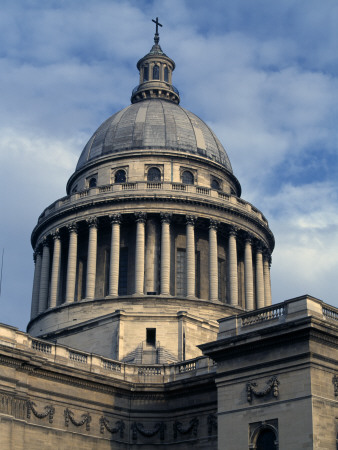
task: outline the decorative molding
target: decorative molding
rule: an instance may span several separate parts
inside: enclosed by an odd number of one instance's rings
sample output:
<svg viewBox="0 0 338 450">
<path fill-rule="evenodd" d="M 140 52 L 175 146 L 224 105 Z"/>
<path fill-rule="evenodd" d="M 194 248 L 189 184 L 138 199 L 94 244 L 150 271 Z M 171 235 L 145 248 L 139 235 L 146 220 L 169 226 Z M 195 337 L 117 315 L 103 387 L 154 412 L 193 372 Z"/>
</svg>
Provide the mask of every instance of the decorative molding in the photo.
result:
<svg viewBox="0 0 338 450">
<path fill-rule="evenodd" d="M 65 426 L 68 427 L 69 425 L 69 421 L 74 425 L 78 427 L 82 426 L 82 425 L 86 424 L 86 430 L 89 431 L 90 427 L 91 417 L 89 413 L 82 414 L 81 417 L 82 419 L 78 421 L 74 419 L 74 413 L 67 407 L 64 411 L 65 422 Z"/>
<path fill-rule="evenodd" d="M 148 437 L 152 437 L 156 435 L 158 433 L 160 433 L 160 438 L 163 442 L 164 438 L 164 434 L 166 429 L 166 424 L 165 426 L 164 422 L 160 422 L 156 423 L 153 430 L 148 429 L 144 427 L 142 423 L 133 422 L 131 426 L 132 434 L 132 439 L 135 440 L 137 439 L 137 433 L 139 433 L 143 436 Z"/>
<path fill-rule="evenodd" d="M 198 430 L 199 420 L 197 417 L 190 419 L 189 425 L 185 426 L 184 428 L 182 423 L 176 420 L 173 425 L 174 437 L 175 440 L 177 437 L 178 432 L 181 434 L 187 434 L 191 432 L 194 437 L 198 436 L 197 435 Z"/>
<path fill-rule="evenodd" d="M 272 390 L 273 396 L 277 398 L 279 395 L 279 384 L 280 384 L 276 376 L 273 376 L 268 380 L 266 388 L 261 390 L 260 391 L 256 389 L 257 384 L 258 383 L 249 381 L 246 388 L 247 392 L 247 401 L 250 402 L 252 401 L 252 394 L 253 394 L 257 397 L 262 397 L 266 395 Z"/>
<path fill-rule="evenodd" d="M 124 434 L 125 424 L 123 420 L 116 421 L 115 424 L 115 428 L 112 427 L 107 419 L 103 416 L 99 419 L 100 425 L 100 433 L 103 434 L 105 429 L 109 432 L 113 434 L 118 433 L 119 431 L 120 437 L 121 438 L 123 438 Z"/>
<path fill-rule="evenodd" d="M 52 405 L 48 405 L 44 407 L 44 412 L 39 413 L 36 409 L 35 410 L 36 404 L 32 401 L 28 400 L 26 404 L 27 406 L 27 418 L 30 419 L 31 417 L 31 412 L 33 412 L 34 416 L 38 418 L 38 419 L 42 419 L 48 416 L 49 418 L 49 423 L 53 423 L 53 417 L 55 413 L 55 409 Z"/>
<path fill-rule="evenodd" d="M 338 375 L 334 375 L 333 380 L 332 379 L 334 386 L 334 394 L 336 398 L 338 395 Z"/>
<path fill-rule="evenodd" d="M 214 414 L 210 414 L 207 416 L 208 432 L 208 436 L 211 436 L 214 428 L 217 433 L 218 424 L 217 421 L 217 416 Z"/>
</svg>

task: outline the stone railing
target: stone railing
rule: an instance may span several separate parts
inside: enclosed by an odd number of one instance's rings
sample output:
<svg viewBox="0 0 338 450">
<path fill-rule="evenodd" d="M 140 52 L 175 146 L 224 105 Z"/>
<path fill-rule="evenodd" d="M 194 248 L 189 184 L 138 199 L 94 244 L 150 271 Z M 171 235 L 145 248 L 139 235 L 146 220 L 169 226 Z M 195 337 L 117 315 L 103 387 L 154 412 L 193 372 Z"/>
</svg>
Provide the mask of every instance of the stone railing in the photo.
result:
<svg viewBox="0 0 338 450">
<path fill-rule="evenodd" d="M 50 215 L 64 208 L 73 207 L 77 202 L 92 201 L 93 197 L 112 196 L 126 195 L 130 191 L 146 192 L 156 190 L 161 190 L 161 194 L 165 195 L 166 192 L 173 191 L 179 192 L 185 195 L 192 195 L 208 197 L 209 201 L 214 199 L 214 201 L 236 206 L 238 208 L 254 216 L 263 222 L 267 226 L 268 222 L 261 212 L 249 203 L 242 199 L 228 193 L 205 187 L 193 185 L 188 185 L 172 182 L 151 182 L 144 181 L 140 182 L 117 183 L 109 185 L 105 185 L 89 189 L 84 190 L 62 198 L 56 201 L 46 208 L 39 218 L 37 223 L 39 224 Z"/>
<path fill-rule="evenodd" d="M 59 367 L 63 367 L 70 371 L 73 368 L 108 377 L 115 379 L 124 380 L 136 383 L 160 383 L 173 381 L 216 372 L 216 367 L 212 360 L 206 357 L 199 357 L 179 363 L 165 364 L 130 364 L 74 349 L 60 344 L 56 344 L 33 337 L 12 327 L 4 325 L 0 325 L 0 352 L 15 348 L 20 349 L 25 358 L 28 358 L 33 365 L 36 357 L 37 364 L 41 365 L 41 357 L 45 360 L 44 364 L 49 364 L 57 363 Z"/>
<path fill-rule="evenodd" d="M 325 321 L 338 322 L 338 308 L 326 304 L 320 300 L 306 295 L 298 298 L 288 300 L 282 303 L 276 304 L 271 306 L 229 317 L 219 320 L 220 325 L 219 328 L 218 339 L 221 339 L 258 330 L 262 328 L 266 328 L 281 323 L 285 323 L 300 319 L 307 319 L 311 317 Z"/>
</svg>

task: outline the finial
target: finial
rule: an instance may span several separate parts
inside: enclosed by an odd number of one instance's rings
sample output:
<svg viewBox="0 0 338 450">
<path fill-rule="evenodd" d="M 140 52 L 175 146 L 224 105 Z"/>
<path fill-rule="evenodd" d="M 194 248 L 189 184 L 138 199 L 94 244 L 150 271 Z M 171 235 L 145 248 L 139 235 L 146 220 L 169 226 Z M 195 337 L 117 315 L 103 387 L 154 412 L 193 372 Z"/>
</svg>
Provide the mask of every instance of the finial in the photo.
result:
<svg viewBox="0 0 338 450">
<path fill-rule="evenodd" d="M 157 16 L 155 21 L 153 18 L 152 21 L 153 22 L 156 24 L 156 30 L 155 34 L 154 39 L 155 44 L 158 44 L 159 43 L 159 39 L 158 26 L 162 27 L 163 25 L 159 23 L 158 18 Z"/>
</svg>

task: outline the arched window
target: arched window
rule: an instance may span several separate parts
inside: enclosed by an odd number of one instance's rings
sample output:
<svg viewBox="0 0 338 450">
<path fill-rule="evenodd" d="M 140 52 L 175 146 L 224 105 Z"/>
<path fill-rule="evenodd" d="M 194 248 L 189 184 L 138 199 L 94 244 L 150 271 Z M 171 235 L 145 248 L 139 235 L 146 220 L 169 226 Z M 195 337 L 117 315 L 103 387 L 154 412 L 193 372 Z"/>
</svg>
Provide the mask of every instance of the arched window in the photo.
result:
<svg viewBox="0 0 338 450">
<path fill-rule="evenodd" d="M 276 437 L 274 431 L 270 428 L 263 428 L 259 433 L 256 443 L 256 449 L 259 450 L 277 450 L 277 447 L 275 441 L 276 441 Z"/>
<path fill-rule="evenodd" d="M 220 190 L 220 186 L 218 181 L 215 179 L 213 179 L 211 184 L 211 188 L 213 189 Z"/>
<path fill-rule="evenodd" d="M 154 182 L 161 182 L 161 173 L 159 169 L 155 167 L 151 167 L 148 171 L 147 176 L 147 181 Z"/>
<path fill-rule="evenodd" d="M 125 183 L 126 181 L 126 172 L 123 170 L 118 170 L 115 174 L 115 183 Z"/>
<path fill-rule="evenodd" d="M 169 81 L 169 72 L 168 67 L 165 67 L 164 70 L 164 81 L 167 82 Z"/>
<path fill-rule="evenodd" d="M 92 177 L 89 181 L 89 188 L 91 188 L 96 187 L 97 183 L 97 181 L 95 177 Z"/>
<path fill-rule="evenodd" d="M 182 183 L 190 185 L 193 185 L 194 183 L 194 178 L 193 174 L 189 171 L 184 171 L 182 174 Z"/>
<path fill-rule="evenodd" d="M 149 68 L 148 66 L 144 66 L 143 73 L 143 80 L 144 82 L 149 80 Z"/>
<path fill-rule="evenodd" d="M 159 80 L 159 67 L 158 65 L 154 65 L 153 70 L 153 79 L 155 80 Z"/>
</svg>

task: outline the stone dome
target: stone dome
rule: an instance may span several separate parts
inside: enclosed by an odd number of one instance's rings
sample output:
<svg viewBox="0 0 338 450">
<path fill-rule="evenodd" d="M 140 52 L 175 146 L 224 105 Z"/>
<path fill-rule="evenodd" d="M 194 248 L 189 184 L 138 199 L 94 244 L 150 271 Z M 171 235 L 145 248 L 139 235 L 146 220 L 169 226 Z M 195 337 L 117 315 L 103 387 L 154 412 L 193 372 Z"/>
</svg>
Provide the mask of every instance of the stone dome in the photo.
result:
<svg viewBox="0 0 338 450">
<path fill-rule="evenodd" d="M 158 149 L 174 150 L 185 153 L 200 155 L 221 164 L 232 173 L 232 168 L 227 153 L 213 131 L 196 115 L 176 104 L 166 100 L 153 98 L 132 104 L 108 118 L 93 135 L 86 145 L 79 159 L 76 170 L 80 170 L 88 163 L 111 154 L 120 153 L 127 150 Z"/>
</svg>

